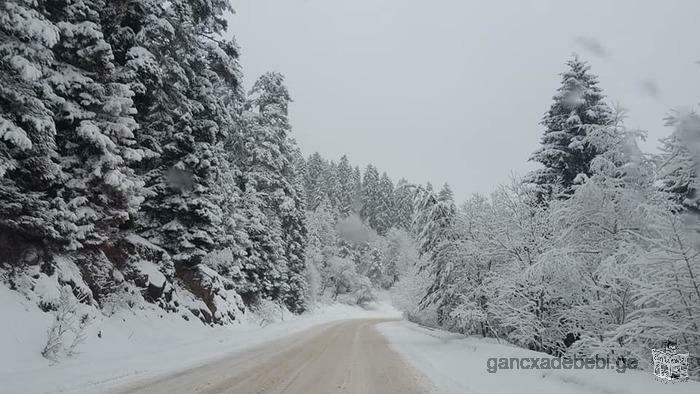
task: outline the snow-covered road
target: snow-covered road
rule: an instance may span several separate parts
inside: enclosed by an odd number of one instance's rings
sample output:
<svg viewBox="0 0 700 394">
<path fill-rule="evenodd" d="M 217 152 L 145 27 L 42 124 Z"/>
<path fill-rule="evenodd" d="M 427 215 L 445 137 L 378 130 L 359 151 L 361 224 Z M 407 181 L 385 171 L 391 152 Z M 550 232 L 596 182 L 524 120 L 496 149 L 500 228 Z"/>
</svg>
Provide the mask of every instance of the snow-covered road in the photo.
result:
<svg viewBox="0 0 700 394">
<path fill-rule="evenodd" d="M 698 382 L 663 384 L 656 381 L 648 371 L 626 371 L 586 369 L 530 369 L 487 371 L 488 359 L 499 358 L 533 359 L 550 356 L 488 339 L 469 337 L 416 325 L 406 321 L 373 319 L 328 322 L 286 337 L 273 340 L 257 347 L 227 355 L 202 365 L 163 376 L 136 381 L 118 388 L 117 393 L 165 394 L 184 393 L 352 393 L 362 394 L 383 393 L 463 393 L 614 394 L 664 393 L 687 394 L 700 392 Z"/>
<path fill-rule="evenodd" d="M 385 337 L 378 333 L 375 325 L 383 320 L 368 319 L 335 322 L 314 327 L 304 332 L 273 341 L 260 347 L 221 358 L 195 368 L 186 370 L 156 379 L 139 382 L 116 390 L 121 393 L 165 394 L 182 393 L 333 393 L 401 393 L 403 394 L 429 392 L 429 384 L 417 371 L 390 348 Z"/>
</svg>

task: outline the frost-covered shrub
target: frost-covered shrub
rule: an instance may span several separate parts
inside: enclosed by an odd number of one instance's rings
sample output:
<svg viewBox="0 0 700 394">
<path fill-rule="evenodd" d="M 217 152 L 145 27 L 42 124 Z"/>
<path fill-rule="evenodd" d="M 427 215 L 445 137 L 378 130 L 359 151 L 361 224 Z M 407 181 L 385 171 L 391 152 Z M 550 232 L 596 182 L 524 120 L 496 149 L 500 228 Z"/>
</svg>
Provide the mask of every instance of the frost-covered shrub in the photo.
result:
<svg viewBox="0 0 700 394">
<path fill-rule="evenodd" d="M 285 307 L 273 301 L 263 299 L 260 300 L 251 308 L 253 313 L 258 319 L 258 324 L 262 327 L 284 320 L 284 316 L 289 313 Z"/>
<path fill-rule="evenodd" d="M 394 306 L 405 314 L 410 320 L 416 320 L 418 316 L 426 315 L 426 309 L 419 310 L 418 305 L 426 293 L 429 279 L 427 271 L 419 271 L 419 261 L 414 262 L 416 263 L 399 266 L 402 274 L 399 280 L 393 286 L 390 290 L 391 299 Z"/>
<path fill-rule="evenodd" d="M 372 284 L 369 278 L 358 273 L 354 262 L 346 258 L 334 257 L 328 262 L 328 276 L 327 289 L 326 293 L 332 300 L 344 303 L 362 305 L 374 300 L 375 298 Z"/>
<path fill-rule="evenodd" d="M 63 286 L 60 291 L 60 296 L 57 302 L 57 308 L 54 314 L 54 319 L 47 332 L 47 341 L 41 353 L 41 355 L 54 363 L 64 356 L 71 357 L 78 354 L 78 347 L 86 340 L 86 331 L 92 320 L 89 314 L 80 314 L 80 303 L 73 295 L 69 286 Z"/>
<path fill-rule="evenodd" d="M 146 303 L 141 295 L 139 289 L 128 283 L 122 283 L 114 292 L 109 294 L 102 299 L 101 304 L 102 311 L 106 316 L 110 317 L 121 311 L 133 311 L 133 309 Z"/>
</svg>

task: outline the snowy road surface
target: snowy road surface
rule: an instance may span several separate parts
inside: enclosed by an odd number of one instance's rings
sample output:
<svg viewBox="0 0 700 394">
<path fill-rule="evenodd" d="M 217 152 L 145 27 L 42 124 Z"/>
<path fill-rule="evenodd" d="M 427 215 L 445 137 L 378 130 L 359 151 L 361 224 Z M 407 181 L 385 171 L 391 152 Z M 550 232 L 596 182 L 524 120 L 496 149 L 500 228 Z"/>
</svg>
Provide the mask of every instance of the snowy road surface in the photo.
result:
<svg viewBox="0 0 700 394">
<path fill-rule="evenodd" d="M 430 386 L 429 381 L 391 349 L 385 337 L 378 332 L 374 325 L 383 321 L 378 318 L 335 322 L 318 326 L 306 331 L 267 343 L 263 346 L 207 363 L 198 367 L 152 380 L 139 382 L 116 391 L 122 393 L 284 393 L 426 393 Z"/>
</svg>

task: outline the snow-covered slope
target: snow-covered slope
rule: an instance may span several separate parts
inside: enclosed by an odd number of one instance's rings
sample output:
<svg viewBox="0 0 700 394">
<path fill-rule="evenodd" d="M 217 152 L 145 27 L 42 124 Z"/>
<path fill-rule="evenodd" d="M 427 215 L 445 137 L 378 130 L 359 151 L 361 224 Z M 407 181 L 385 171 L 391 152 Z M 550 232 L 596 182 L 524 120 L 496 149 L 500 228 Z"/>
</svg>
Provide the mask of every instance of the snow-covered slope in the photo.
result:
<svg viewBox="0 0 700 394">
<path fill-rule="evenodd" d="M 562 370 L 499 370 L 494 373 L 487 372 L 487 359 L 494 358 L 550 357 L 551 356 L 504 344 L 498 344 L 494 340 L 470 337 L 422 327 L 405 321 L 383 323 L 378 325 L 379 330 L 387 337 L 394 348 L 418 369 L 431 379 L 438 393 L 517 393 L 560 394 L 565 393 L 588 394 L 655 394 L 662 393 L 693 394 L 700 393 L 700 383 L 692 382 L 665 384 L 656 381 L 649 371 L 627 371 L 621 374 L 613 370 Z"/>
<path fill-rule="evenodd" d="M 19 293 L 0 285 L 0 311 L 2 331 L 0 338 L 0 393 L 102 392 L 107 388 L 122 384 L 132 379 L 154 376 L 193 366 L 225 354 L 238 351 L 330 321 L 353 318 L 382 317 L 398 317 L 397 312 L 386 304 L 376 304 L 372 310 L 342 305 L 320 306 L 310 313 L 301 315 L 283 314 L 279 321 L 261 327 L 258 318 L 249 314 L 247 320 L 237 324 L 213 327 L 203 325 L 197 318 L 186 321 L 178 314 L 166 313 L 157 308 L 134 311 L 123 310 L 110 317 L 98 317 L 88 328 L 86 342 L 77 350 L 81 353 L 71 358 L 66 358 L 53 365 L 39 354 L 47 339 L 47 330 L 51 323 L 52 314 L 43 312 L 34 303 L 23 298 Z"/>
</svg>

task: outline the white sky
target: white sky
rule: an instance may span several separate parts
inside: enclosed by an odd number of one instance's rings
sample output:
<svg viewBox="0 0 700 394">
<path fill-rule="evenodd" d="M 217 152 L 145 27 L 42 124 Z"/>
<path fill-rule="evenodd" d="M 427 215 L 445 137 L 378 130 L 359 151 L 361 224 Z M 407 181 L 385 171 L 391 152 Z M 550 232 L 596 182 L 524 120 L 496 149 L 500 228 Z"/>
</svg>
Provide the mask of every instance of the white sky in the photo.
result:
<svg viewBox="0 0 700 394">
<path fill-rule="evenodd" d="M 237 14 L 230 18 L 230 28 L 241 47 L 246 88 L 264 71 L 278 71 L 284 73 L 294 101 L 290 109 L 294 135 L 305 154 L 320 151 L 325 157 L 337 160 L 343 153 L 362 167 L 371 162 L 394 178 L 405 177 L 414 182 L 451 183 L 459 200 L 474 192 L 489 193 L 499 184 L 508 181 L 511 172 L 524 173 L 535 165 L 526 161 L 538 145 L 542 130 L 538 124 L 559 84 L 565 61 L 575 52 L 590 62 L 609 100 L 628 108 L 628 125 L 649 131 L 649 141 L 643 145 L 648 152 L 668 130 L 663 127 L 663 116 L 672 108 L 688 108 L 700 102 L 700 0 L 609 0 L 605 1 L 519 0 L 504 1 L 333 0 L 231 0 Z"/>
</svg>

